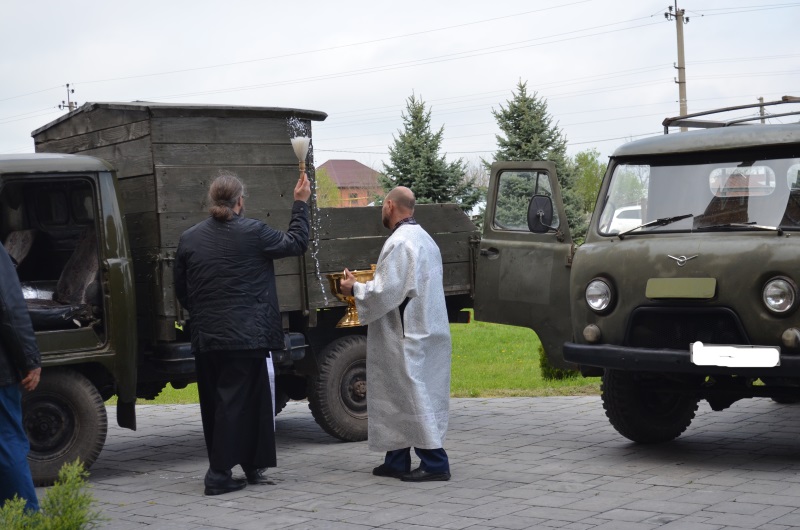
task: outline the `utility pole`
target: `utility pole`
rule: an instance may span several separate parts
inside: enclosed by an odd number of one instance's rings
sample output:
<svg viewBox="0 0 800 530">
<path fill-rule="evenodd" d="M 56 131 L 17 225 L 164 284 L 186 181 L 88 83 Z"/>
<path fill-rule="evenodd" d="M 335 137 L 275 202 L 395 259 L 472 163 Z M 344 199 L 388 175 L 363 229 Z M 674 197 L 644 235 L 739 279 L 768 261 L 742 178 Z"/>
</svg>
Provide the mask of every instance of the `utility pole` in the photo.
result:
<svg viewBox="0 0 800 530">
<path fill-rule="evenodd" d="M 666 19 L 670 20 L 674 19 L 676 21 L 678 61 L 675 67 L 678 71 L 678 78 L 674 81 L 678 84 L 679 90 L 679 112 L 682 117 L 688 114 L 687 104 L 686 85 L 684 47 L 683 26 L 689 22 L 689 17 L 684 17 L 685 11 L 682 9 L 678 9 L 677 0 L 675 0 L 674 11 L 672 6 L 668 6 L 668 12 L 664 13 Z M 688 129 L 682 126 L 681 131 L 685 131 Z"/>
<path fill-rule="evenodd" d="M 67 94 L 67 98 L 66 103 L 63 99 L 58 108 L 61 110 L 66 109 L 71 112 L 77 108 L 77 102 L 70 99 L 70 94 L 74 94 L 74 88 L 70 90 L 70 85 L 68 82 L 66 85 Z"/>
<path fill-rule="evenodd" d="M 764 115 L 765 117 L 765 110 L 763 105 L 764 101 L 764 97 L 759 97 L 758 100 L 762 105 L 759 108 L 759 113 L 761 117 L 761 121 L 760 119 L 761 124 L 765 123 Z"/>
</svg>

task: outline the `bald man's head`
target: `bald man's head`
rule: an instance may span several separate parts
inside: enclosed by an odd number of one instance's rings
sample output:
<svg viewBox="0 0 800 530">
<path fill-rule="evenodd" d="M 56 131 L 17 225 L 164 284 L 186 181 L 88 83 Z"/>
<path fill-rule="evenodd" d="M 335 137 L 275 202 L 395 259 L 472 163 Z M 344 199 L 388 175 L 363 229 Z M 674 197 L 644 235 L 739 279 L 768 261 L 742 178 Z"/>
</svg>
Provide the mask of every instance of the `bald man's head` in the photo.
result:
<svg viewBox="0 0 800 530">
<path fill-rule="evenodd" d="M 399 208 L 407 210 L 408 215 L 413 215 L 415 205 L 415 197 L 413 193 L 409 188 L 402 186 L 398 186 L 390 191 L 386 196 L 384 200 L 392 200 Z"/>
<path fill-rule="evenodd" d="M 383 223 L 386 228 L 392 229 L 397 222 L 407 217 L 413 216 L 415 205 L 415 198 L 413 193 L 408 187 L 400 186 L 391 190 L 384 198 L 382 212 L 382 219 Z"/>
</svg>

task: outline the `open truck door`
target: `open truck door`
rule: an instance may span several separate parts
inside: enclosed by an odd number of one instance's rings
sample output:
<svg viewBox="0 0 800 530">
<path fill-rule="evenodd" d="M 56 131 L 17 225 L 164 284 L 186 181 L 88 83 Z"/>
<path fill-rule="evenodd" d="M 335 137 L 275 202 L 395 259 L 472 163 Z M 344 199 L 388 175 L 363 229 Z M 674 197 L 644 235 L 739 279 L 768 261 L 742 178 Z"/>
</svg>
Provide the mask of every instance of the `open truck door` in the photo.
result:
<svg viewBox="0 0 800 530">
<path fill-rule="evenodd" d="M 562 354 L 562 345 L 573 337 L 570 316 L 570 270 L 573 248 L 555 168 L 552 162 L 518 162 L 499 162 L 492 165 L 482 237 L 477 261 L 474 312 L 476 320 L 528 327 L 536 332 L 552 365 L 566 368 Z"/>
</svg>

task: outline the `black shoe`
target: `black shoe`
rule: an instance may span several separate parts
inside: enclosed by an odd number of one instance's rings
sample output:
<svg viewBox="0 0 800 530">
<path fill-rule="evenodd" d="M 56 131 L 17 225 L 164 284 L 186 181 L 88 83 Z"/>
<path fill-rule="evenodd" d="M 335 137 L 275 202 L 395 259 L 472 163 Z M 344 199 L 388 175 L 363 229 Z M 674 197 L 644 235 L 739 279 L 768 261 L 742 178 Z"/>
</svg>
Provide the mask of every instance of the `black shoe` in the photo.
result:
<svg viewBox="0 0 800 530">
<path fill-rule="evenodd" d="M 245 472 L 246 480 L 248 484 L 255 485 L 275 485 L 275 482 L 267 478 L 266 473 L 267 468 L 260 468 L 262 469 L 246 470 Z"/>
<path fill-rule="evenodd" d="M 400 471 L 389 467 L 385 463 L 374 468 L 372 473 L 376 476 L 398 478 L 408 473 L 409 472 L 404 471 Z"/>
<path fill-rule="evenodd" d="M 448 472 L 431 472 L 423 470 L 420 467 L 410 472 L 403 474 L 399 477 L 401 481 L 412 482 L 437 481 L 449 481 L 452 475 Z"/>
<path fill-rule="evenodd" d="M 204 495 L 219 495 L 243 489 L 247 486 L 247 481 L 242 479 L 234 479 L 231 475 L 230 469 L 226 472 L 222 472 L 209 469 L 204 480 L 205 490 Z"/>
</svg>

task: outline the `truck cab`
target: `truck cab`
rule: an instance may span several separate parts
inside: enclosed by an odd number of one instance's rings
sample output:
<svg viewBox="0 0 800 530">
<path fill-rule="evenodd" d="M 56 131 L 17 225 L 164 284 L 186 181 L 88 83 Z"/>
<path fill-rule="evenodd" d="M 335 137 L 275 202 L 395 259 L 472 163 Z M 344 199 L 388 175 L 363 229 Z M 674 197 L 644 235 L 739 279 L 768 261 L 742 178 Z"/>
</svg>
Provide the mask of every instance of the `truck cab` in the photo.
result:
<svg viewBox="0 0 800 530">
<path fill-rule="evenodd" d="M 24 422 L 31 446 L 29 457 L 32 472 L 39 484 L 50 483 L 55 479 L 63 462 L 81 458 L 88 466 L 97 458 L 105 441 L 107 422 L 104 401 L 113 395 L 118 395 L 117 418 L 121 426 L 135 428 L 134 404 L 136 396 L 136 343 L 134 298 L 128 295 L 133 281 L 126 232 L 119 209 L 113 170 L 108 164 L 90 157 L 70 155 L 0 155 L 0 238 L 16 266 L 43 361 L 42 379 L 37 391 L 23 395 Z"/>
<path fill-rule="evenodd" d="M 676 126 L 700 127 L 692 131 L 644 139 L 623 145 L 611 156 L 584 244 L 571 252 L 554 166 L 538 163 L 497 164 L 492 171 L 487 217 L 478 262 L 476 318 L 529 326 L 539 334 L 547 355 L 556 365 L 576 367 L 585 375 L 602 376 L 602 402 L 611 423 L 623 436 L 640 443 L 664 442 L 678 437 L 692 421 L 700 399 L 706 399 L 713 410 L 722 410 L 741 398 L 764 396 L 780 401 L 800 400 L 800 323 L 797 262 L 800 240 L 800 126 L 699 120 L 700 114 L 665 120 L 665 132 Z M 507 187 L 522 173 L 550 188 L 530 185 L 522 190 Z M 620 221 L 622 212 L 635 212 L 638 220 L 634 227 Z M 509 203 L 514 202 L 513 223 L 507 223 Z M 764 105 L 796 103 L 795 97 Z M 743 106 L 710 112 L 738 111 L 754 106 Z"/>
</svg>

